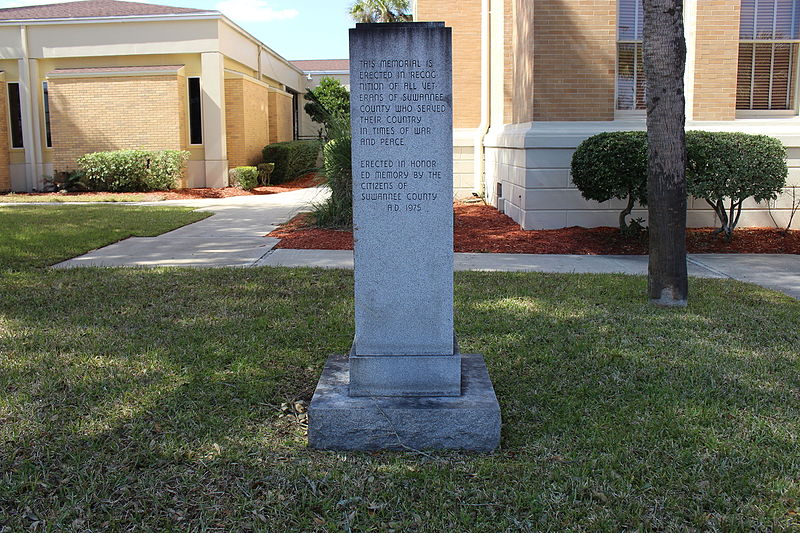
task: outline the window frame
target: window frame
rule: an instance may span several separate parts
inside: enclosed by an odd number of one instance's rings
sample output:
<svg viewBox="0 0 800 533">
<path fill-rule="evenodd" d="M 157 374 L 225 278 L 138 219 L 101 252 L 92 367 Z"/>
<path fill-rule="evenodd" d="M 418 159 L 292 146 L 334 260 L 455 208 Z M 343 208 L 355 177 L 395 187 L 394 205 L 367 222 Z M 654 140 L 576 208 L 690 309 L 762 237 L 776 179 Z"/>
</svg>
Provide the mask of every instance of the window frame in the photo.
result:
<svg viewBox="0 0 800 533">
<path fill-rule="evenodd" d="M 646 115 L 646 95 L 645 98 L 645 104 L 643 108 L 636 109 L 636 102 L 637 72 L 636 65 L 637 57 L 642 63 L 643 69 L 643 39 L 620 39 L 620 12 L 626 0 L 618 0 L 617 5 L 616 25 L 615 62 L 614 107 L 614 116 L 621 119 L 628 118 L 640 118 Z M 619 109 L 620 87 L 619 81 L 620 77 L 620 45 L 633 45 L 634 50 L 633 73 L 633 109 Z M 643 8 L 641 0 L 627 0 L 633 3 L 634 11 L 634 36 L 638 33 L 636 26 L 638 23 L 639 13 Z M 642 49 L 642 54 L 637 54 L 637 49 Z"/>
<path fill-rule="evenodd" d="M 8 109 L 7 118 L 9 126 L 8 137 L 9 146 L 11 150 L 25 150 L 25 139 L 22 106 L 22 90 L 21 83 L 17 81 L 13 82 L 7 82 L 6 93 L 8 104 Z M 11 86 L 16 84 L 17 90 L 17 105 L 20 115 L 19 120 L 20 128 L 20 141 L 19 146 L 15 146 L 14 141 L 14 125 L 15 121 L 12 115 L 12 107 Z"/>
<path fill-rule="evenodd" d="M 202 93 L 202 81 L 200 76 L 187 76 L 187 99 L 186 103 L 188 144 L 192 147 L 199 147 L 204 146 L 203 116 Z M 199 93 L 198 105 L 199 109 L 198 118 L 199 122 L 198 127 L 199 127 L 200 143 L 193 143 L 192 126 L 192 102 L 191 93 L 192 87 L 190 82 L 194 79 L 198 80 L 197 85 Z"/>
<path fill-rule="evenodd" d="M 735 118 L 766 118 L 797 117 L 800 110 L 799 102 L 800 98 L 800 33 L 797 38 L 793 39 L 742 39 L 741 35 L 737 43 L 737 59 L 741 50 L 741 44 L 751 45 L 755 56 L 755 48 L 757 44 L 766 45 L 785 44 L 794 45 L 794 61 L 790 66 L 790 74 L 792 78 L 793 90 L 787 92 L 792 95 L 792 106 L 788 109 L 752 109 L 753 95 L 753 81 L 755 74 L 755 60 L 751 61 L 750 108 L 746 109 L 735 108 Z M 753 23 L 753 33 L 757 32 L 758 10 L 758 3 L 764 0 L 753 0 L 755 12 Z M 793 0 L 793 12 L 792 19 L 795 19 L 800 11 L 800 0 Z M 770 72 L 770 93 L 773 83 L 773 72 Z M 774 50 L 771 55 L 771 71 L 774 63 Z M 741 29 L 743 12 L 742 10 L 739 21 Z M 773 38 L 775 30 L 776 21 L 773 19 Z M 737 94 L 739 89 L 738 80 L 738 67 L 737 70 Z M 777 9 L 777 2 L 774 7 Z"/>
<path fill-rule="evenodd" d="M 53 149 L 52 136 L 52 130 L 50 116 L 49 85 L 48 80 L 44 80 L 41 82 L 42 86 L 42 119 L 44 126 L 44 138 L 45 148 L 49 149 Z"/>
</svg>

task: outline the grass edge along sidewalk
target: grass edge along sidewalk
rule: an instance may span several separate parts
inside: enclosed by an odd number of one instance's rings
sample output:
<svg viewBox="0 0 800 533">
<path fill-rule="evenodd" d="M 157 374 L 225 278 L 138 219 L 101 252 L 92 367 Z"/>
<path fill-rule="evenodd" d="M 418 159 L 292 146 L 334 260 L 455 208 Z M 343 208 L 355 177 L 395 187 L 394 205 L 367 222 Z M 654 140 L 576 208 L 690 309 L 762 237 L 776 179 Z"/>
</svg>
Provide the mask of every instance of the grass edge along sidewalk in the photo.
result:
<svg viewBox="0 0 800 533">
<path fill-rule="evenodd" d="M 43 268 L 132 236 L 145 237 L 155 236 L 203 219 L 212 214 L 207 212 L 194 211 L 190 208 L 172 207 L 152 207 L 105 205 L 62 205 L 58 206 L 16 206 L 0 207 L 0 227 L 4 228 L 0 236 L 0 271 L 33 268 Z"/>
<path fill-rule="evenodd" d="M 306 448 L 303 413 L 327 354 L 347 351 L 353 338 L 351 271 L 266 268 L 204 270 L 174 269 L 82 269 L 67 271 L 18 271 L 0 279 L 0 529 L 50 531 L 479 531 L 681 531 L 685 530 L 788 531 L 800 528 L 800 405 L 796 399 L 800 383 L 800 303 L 772 291 L 728 280 L 691 279 L 691 303 L 686 310 L 657 309 L 645 303 L 645 278 L 616 275 L 456 273 L 456 330 L 463 351 L 485 353 L 503 411 L 502 450 L 492 455 L 445 453 L 327 453 Z"/>
</svg>

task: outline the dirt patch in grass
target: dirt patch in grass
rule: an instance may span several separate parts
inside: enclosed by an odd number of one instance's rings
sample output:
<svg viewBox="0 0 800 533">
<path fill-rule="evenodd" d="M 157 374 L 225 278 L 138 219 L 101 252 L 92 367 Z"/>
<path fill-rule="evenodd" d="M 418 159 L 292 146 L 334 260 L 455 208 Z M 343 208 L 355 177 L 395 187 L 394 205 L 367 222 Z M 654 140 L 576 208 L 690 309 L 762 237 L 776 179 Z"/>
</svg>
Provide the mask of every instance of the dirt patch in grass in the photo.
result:
<svg viewBox="0 0 800 533">
<path fill-rule="evenodd" d="M 647 253 L 647 237 L 645 233 L 638 235 L 623 235 L 618 228 L 606 227 L 592 228 L 574 227 L 552 230 L 522 230 L 518 224 L 492 207 L 481 204 L 455 204 L 454 247 L 456 252 L 605 255 L 641 255 Z M 687 230 L 687 248 L 690 253 L 767 253 L 800 254 L 800 231 L 795 230 L 785 233 L 775 228 L 747 228 L 737 229 L 732 242 L 726 243 L 718 236 L 713 235 L 714 228 L 701 228 Z M 309 226 L 309 215 L 301 214 L 268 235 L 281 240 L 277 248 L 347 250 L 353 247 L 352 233 L 348 231 L 314 228 Z"/>
<path fill-rule="evenodd" d="M 0 203 L 5 202 L 23 203 L 34 202 L 143 202 L 169 200 L 201 199 L 274 194 L 315 186 L 323 180 L 315 173 L 311 173 L 291 181 L 277 185 L 257 187 L 249 191 L 238 187 L 212 188 L 184 188 L 167 191 L 157 191 L 145 193 L 80 192 L 14 193 L 0 195 Z"/>
</svg>

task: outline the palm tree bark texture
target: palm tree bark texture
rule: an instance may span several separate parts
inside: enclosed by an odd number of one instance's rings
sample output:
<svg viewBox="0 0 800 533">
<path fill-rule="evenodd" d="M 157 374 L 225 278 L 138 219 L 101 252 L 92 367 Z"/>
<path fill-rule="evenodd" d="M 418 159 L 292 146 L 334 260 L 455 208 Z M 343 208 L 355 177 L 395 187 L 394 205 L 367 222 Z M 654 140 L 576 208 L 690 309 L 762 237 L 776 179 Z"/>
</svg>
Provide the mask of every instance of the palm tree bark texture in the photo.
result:
<svg viewBox="0 0 800 533">
<path fill-rule="evenodd" d="M 648 152 L 649 267 L 648 284 L 648 295 L 651 303 L 664 306 L 686 306 L 688 297 L 688 286 L 686 252 L 686 195 L 685 172 L 686 163 L 684 74 L 686 55 L 683 20 L 683 0 L 643 0 L 644 14 L 643 40 L 646 83 Z"/>
</svg>

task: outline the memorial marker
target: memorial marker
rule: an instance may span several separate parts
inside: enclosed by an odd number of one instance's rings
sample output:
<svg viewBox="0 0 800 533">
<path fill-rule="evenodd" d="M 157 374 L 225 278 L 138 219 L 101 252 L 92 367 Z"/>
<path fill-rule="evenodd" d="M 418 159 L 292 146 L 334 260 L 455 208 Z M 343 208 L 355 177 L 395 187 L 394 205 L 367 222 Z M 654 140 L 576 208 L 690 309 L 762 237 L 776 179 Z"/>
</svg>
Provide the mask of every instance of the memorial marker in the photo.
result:
<svg viewBox="0 0 800 533">
<path fill-rule="evenodd" d="M 309 416 L 309 441 L 313 447 L 338 449 L 427 448 L 494 449 L 499 442 L 500 411 L 481 355 L 460 355 L 453 331 L 453 179 L 451 30 L 442 23 L 401 23 L 393 24 L 359 24 L 350 34 L 351 100 L 355 282 L 355 339 L 349 357 L 333 356 L 329 359 L 311 405 Z"/>
</svg>

